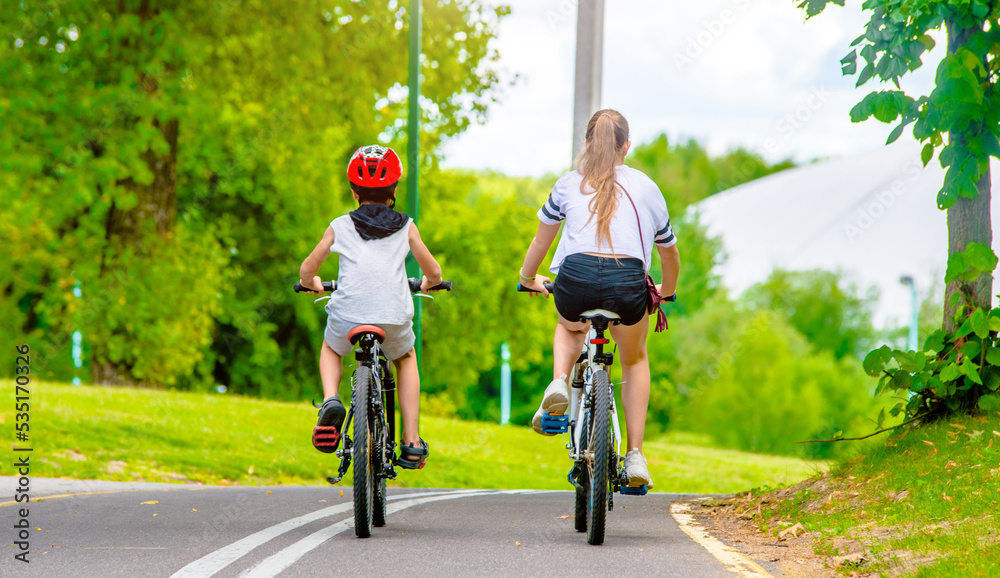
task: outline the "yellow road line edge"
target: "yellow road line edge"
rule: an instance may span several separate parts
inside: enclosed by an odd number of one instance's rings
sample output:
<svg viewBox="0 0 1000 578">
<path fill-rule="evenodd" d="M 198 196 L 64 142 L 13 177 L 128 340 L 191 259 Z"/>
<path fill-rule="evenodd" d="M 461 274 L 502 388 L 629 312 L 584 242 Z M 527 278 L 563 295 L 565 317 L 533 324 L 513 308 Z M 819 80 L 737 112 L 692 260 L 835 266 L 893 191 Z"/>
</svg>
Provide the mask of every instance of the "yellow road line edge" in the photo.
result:
<svg viewBox="0 0 1000 578">
<path fill-rule="evenodd" d="M 737 550 L 725 544 L 711 535 L 701 526 L 695 523 L 694 517 L 690 513 L 690 505 L 681 503 L 673 503 L 670 510 L 672 516 L 687 535 L 704 548 L 731 571 L 743 577 L 764 578 L 774 578 L 767 571 Z"/>
<path fill-rule="evenodd" d="M 129 490 L 114 490 L 57 494 L 49 495 L 36 498 L 32 498 L 26 502 L 9 501 L 0 503 L 0 507 L 15 505 L 19 504 L 24 505 L 31 503 L 38 503 L 47 500 L 61 498 L 90 495 L 95 495 L 119 493 L 158 491 L 198 490 L 209 489 L 206 485 L 196 487 L 160 488 Z"/>
</svg>

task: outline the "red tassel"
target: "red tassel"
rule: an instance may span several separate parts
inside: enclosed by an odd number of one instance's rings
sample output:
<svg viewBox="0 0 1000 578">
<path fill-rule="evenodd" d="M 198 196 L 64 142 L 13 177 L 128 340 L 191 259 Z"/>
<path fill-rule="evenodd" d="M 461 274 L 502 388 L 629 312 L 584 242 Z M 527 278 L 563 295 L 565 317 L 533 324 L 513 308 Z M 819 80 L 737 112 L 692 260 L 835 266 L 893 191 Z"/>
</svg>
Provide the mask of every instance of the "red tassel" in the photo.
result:
<svg viewBox="0 0 1000 578">
<path fill-rule="evenodd" d="M 667 317 L 661 308 L 657 305 L 657 323 L 655 328 L 655 332 L 661 332 L 668 329 Z"/>
</svg>

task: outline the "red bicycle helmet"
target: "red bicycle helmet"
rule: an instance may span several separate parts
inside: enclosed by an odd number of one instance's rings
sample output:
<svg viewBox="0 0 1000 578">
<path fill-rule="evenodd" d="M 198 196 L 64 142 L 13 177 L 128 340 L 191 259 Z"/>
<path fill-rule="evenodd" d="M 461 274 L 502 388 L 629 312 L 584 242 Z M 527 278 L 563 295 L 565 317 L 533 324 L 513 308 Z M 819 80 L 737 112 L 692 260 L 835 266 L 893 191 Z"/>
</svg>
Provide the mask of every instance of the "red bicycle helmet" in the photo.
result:
<svg viewBox="0 0 1000 578">
<path fill-rule="evenodd" d="M 360 148 L 355 152 L 350 161 L 347 172 L 350 182 L 357 186 L 370 187 L 384 187 L 394 184 L 400 179 L 402 172 L 401 161 L 395 152 L 390 148 L 377 145 L 369 145 Z"/>
</svg>

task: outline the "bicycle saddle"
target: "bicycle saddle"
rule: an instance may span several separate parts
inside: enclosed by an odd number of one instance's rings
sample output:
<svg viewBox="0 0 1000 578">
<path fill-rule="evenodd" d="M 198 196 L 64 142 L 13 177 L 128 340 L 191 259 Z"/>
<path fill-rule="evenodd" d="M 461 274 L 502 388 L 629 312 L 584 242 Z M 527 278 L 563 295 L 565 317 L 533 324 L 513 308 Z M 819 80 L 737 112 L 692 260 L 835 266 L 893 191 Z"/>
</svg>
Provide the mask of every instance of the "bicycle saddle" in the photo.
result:
<svg viewBox="0 0 1000 578">
<path fill-rule="evenodd" d="M 602 309 L 594 309 L 583 312 L 580 316 L 580 319 L 589 321 L 599 318 L 603 318 L 610 321 L 615 321 L 620 320 L 620 316 L 613 312 Z"/>
<path fill-rule="evenodd" d="M 373 334 L 375 338 L 379 343 L 383 343 L 386 336 L 385 331 L 379 327 L 372 325 L 360 325 L 350 330 L 348 334 L 348 339 L 352 345 L 356 345 L 359 340 L 367 333 Z"/>
</svg>

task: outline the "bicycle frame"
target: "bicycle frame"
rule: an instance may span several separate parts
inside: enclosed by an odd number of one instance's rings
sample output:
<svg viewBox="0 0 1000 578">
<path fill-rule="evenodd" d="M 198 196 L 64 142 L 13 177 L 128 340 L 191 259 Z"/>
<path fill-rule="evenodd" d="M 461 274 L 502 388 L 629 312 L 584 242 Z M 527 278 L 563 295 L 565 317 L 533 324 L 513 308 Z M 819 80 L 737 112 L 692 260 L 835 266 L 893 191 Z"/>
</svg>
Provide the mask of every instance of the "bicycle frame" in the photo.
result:
<svg viewBox="0 0 1000 578">
<path fill-rule="evenodd" d="M 577 424 L 584 424 L 584 413 L 589 410 L 593 396 L 593 372 L 595 367 L 608 371 L 611 363 L 599 363 L 605 360 L 602 343 L 593 342 L 603 338 L 603 329 L 600 333 L 592 326 L 588 332 L 586 341 L 578 361 L 574 364 L 569 380 L 571 386 L 569 415 L 572 417 L 569 423 L 571 443 L 566 446 L 570 451 L 569 455 L 574 461 L 580 459 L 579 448 L 583 446 L 582 437 L 588 433 L 582 430 L 577 432 Z M 621 432 L 614 397 L 613 384 L 609 391 L 610 399 L 610 411 L 616 455 L 621 455 Z"/>
<path fill-rule="evenodd" d="M 381 447 L 384 448 L 384 455 L 380 456 L 381 470 L 376 472 L 377 478 L 395 479 L 397 475 L 392 458 L 395 451 L 395 382 L 390 365 L 381 350 L 378 341 L 367 335 L 360 342 L 355 354 L 359 366 L 365 366 L 371 369 L 372 381 L 368 394 L 369 415 L 373 416 L 378 422 L 376 430 L 382 433 Z M 337 450 L 336 455 L 342 459 L 336 478 L 327 477 L 328 483 L 337 484 L 347 472 L 354 455 L 353 441 L 349 434 L 356 409 L 352 402 L 342 428 L 344 444 L 342 449 Z"/>
</svg>

